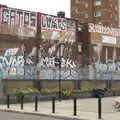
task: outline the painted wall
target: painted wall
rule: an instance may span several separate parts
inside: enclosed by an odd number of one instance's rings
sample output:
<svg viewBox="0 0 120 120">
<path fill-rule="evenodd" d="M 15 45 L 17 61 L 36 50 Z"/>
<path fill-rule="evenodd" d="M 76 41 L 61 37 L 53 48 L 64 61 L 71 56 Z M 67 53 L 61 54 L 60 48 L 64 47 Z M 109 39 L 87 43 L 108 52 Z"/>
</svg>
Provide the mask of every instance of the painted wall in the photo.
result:
<svg viewBox="0 0 120 120">
<path fill-rule="evenodd" d="M 26 37 L 34 37 L 36 36 L 37 28 L 37 13 L 29 11 L 22 10 L 14 8 L 4 7 L 0 7 L 0 34 L 3 34 L 12 35 Z"/>
</svg>

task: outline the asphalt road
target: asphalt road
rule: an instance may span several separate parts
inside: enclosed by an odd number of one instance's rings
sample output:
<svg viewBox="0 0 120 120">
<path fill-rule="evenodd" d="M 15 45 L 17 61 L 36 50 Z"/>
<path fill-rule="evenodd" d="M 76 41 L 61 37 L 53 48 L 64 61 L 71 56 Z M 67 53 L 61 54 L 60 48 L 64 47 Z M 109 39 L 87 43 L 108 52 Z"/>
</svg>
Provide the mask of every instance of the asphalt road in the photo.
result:
<svg viewBox="0 0 120 120">
<path fill-rule="evenodd" d="M 23 114 L 8 112 L 1 112 L 0 110 L 0 120 L 65 120 L 63 119 L 59 119 L 51 117 L 47 117 L 34 115 Z M 66 118 L 66 120 L 67 120 L 67 119 Z"/>
</svg>

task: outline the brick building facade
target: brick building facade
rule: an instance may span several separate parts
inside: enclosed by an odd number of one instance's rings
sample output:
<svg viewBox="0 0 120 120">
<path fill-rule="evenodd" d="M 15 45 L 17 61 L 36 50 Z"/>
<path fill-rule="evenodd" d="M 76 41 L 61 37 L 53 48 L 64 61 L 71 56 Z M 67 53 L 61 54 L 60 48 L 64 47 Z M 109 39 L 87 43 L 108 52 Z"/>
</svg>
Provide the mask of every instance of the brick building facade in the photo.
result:
<svg viewBox="0 0 120 120">
<path fill-rule="evenodd" d="M 80 23 L 90 23 L 88 22 L 97 23 L 101 23 L 106 25 L 110 25 L 112 24 L 113 26 L 117 26 L 118 24 L 118 19 L 119 21 L 118 16 L 119 16 L 118 13 L 118 0 L 71 0 L 71 17 L 76 19 L 79 20 Z"/>
</svg>

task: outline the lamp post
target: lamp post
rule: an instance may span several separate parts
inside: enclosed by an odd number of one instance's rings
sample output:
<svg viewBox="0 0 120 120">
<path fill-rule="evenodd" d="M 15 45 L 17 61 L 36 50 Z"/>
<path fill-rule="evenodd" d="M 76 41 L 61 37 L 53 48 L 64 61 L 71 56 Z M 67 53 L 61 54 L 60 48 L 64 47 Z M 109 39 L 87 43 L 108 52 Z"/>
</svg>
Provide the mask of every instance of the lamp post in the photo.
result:
<svg viewBox="0 0 120 120">
<path fill-rule="evenodd" d="M 61 83 L 61 44 L 59 42 L 59 98 L 60 100 L 62 96 L 61 95 L 61 86 L 62 88 Z"/>
<path fill-rule="evenodd" d="M 62 96 L 61 95 L 62 84 L 61 83 L 61 43 L 59 43 L 59 98 L 60 100 Z M 65 18 L 65 12 L 61 11 L 60 11 L 58 12 L 57 13 L 57 17 L 60 18 Z"/>
<path fill-rule="evenodd" d="M 59 43 L 58 46 L 58 56 L 55 57 L 55 66 L 57 67 L 58 71 L 58 83 L 59 81 L 58 86 L 59 84 L 58 88 L 59 86 L 58 90 L 59 88 L 58 98 L 61 99 L 61 91 L 62 87 L 61 82 L 61 43 Z"/>
<path fill-rule="evenodd" d="M 25 73 L 27 71 L 25 70 L 26 68 L 26 54 L 25 43 L 23 43 L 22 48 L 24 61 L 24 79 L 26 75 Z"/>
</svg>

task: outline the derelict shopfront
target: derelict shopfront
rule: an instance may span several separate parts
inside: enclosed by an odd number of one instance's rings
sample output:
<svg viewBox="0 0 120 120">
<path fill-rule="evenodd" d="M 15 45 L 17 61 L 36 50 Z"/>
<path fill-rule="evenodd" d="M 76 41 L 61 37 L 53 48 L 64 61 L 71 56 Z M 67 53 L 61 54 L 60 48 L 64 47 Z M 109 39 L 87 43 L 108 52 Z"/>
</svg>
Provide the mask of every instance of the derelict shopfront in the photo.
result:
<svg viewBox="0 0 120 120">
<path fill-rule="evenodd" d="M 120 29 L 118 28 L 114 28 L 97 24 L 89 23 L 88 26 L 89 26 L 90 40 L 90 47 L 91 53 L 90 51 L 90 56 L 92 60 L 91 68 L 93 71 L 89 74 L 93 75 L 92 77 L 96 79 L 105 79 L 109 80 L 110 79 L 115 80 L 120 78 Z"/>
<path fill-rule="evenodd" d="M 41 35 L 41 41 L 39 38 L 39 59 L 37 67 L 38 67 L 39 73 L 39 79 L 60 80 L 59 79 L 67 80 L 70 79 L 70 80 L 75 79 L 79 79 L 77 71 L 79 62 L 79 58 L 78 47 L 76 40 L 76 21 L 74 20 L 69 19 L 65 18 L 58 18 L 60 17 L 44 14 L 38 13 L 38 31 L 40 31 L 37 36 Z M 60 77 L 62 78 L 59 78 Z"/>
<path fill-rule="evenodd" d="M 25 54 L 27 57 L 28 50 L 30 53 L 29 48 L 30 47 L 25 47 L 30 45 L 28 44 L 35 44 L 35 39 L 37 31 L 37 13 L 28 11 L 26 11 L 14 8 L 10 8 L 6 6 L 0 6 L 0 78 L 3 79 L 11 79 L 24 78 L 26 72 L 25 69 L 24 64 L 26 63 L 27 67 L 29 63 L 29 66 L 34 65 L 34 62 L 29 59 L 30 58 L 25 58 Z M 31 78 L 30 71 L 29 74 L 26 76 Z"/>
</svg>

